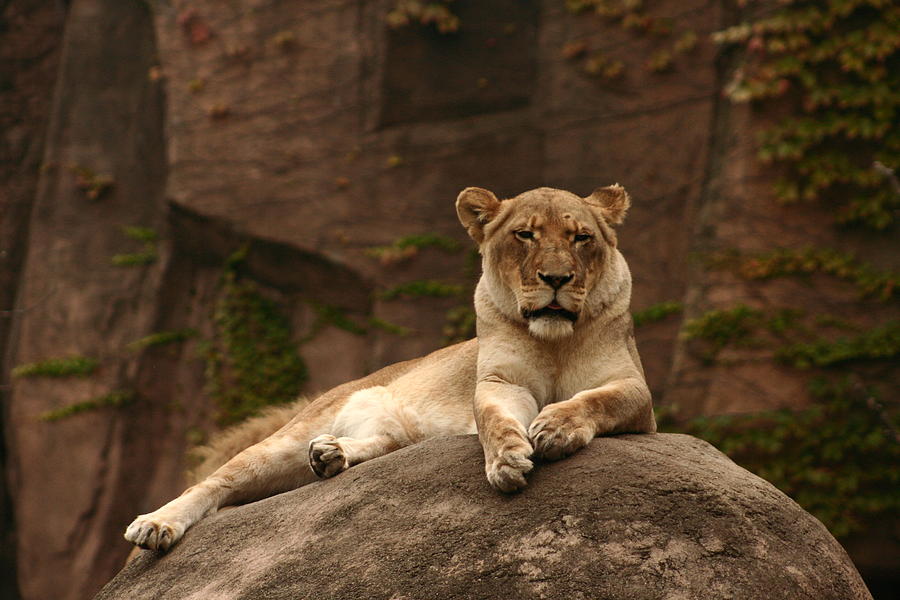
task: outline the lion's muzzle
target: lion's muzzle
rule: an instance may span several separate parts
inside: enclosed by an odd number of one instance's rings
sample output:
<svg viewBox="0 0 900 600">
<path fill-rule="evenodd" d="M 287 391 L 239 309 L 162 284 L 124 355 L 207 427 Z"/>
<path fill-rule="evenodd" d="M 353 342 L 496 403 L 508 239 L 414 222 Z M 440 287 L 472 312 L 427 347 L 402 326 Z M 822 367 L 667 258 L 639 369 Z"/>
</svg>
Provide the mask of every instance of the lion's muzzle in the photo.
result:
<svg viewBox="0 0 900 600">
<path fill-rule="evenodd" d="M 542 308 L 533 310 L 529 309 L 524 309 L 522 312 L 522 316 L 527 320 L 531 320 L 543 317 L 563 318 L 575 323 L 578 318 L 578 314 L 561 307 L 555 308 L 551 308 L 552 305 L 548 305 Z"/>
<path fill-rule="evenodd" d="M 559 275 L 547 274 L 538 271 L 538 277 L 555 290 L 559 289 L 564 285 L 573 279 L 573 274 Z"/>
</svg>

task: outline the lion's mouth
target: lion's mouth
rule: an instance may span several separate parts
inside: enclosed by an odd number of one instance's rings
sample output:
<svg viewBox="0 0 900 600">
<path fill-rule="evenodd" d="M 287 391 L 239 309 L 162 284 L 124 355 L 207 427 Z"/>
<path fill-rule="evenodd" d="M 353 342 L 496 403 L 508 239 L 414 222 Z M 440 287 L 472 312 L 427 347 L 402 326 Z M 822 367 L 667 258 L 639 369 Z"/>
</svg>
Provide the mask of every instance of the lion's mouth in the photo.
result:
<svg viewBox="0 0 900 600">
<path fill-rule="evenodd" d="M 578 316 L 577 313 L 567 310 L 554 301 L 540 309 L 530 310 L 527 309 L 522 312 L 524 318 L 528 320 L 534 319 L 547 316 L 558 318 L 563 318 L 573 322 L 577 321 Z"/>
</svg>

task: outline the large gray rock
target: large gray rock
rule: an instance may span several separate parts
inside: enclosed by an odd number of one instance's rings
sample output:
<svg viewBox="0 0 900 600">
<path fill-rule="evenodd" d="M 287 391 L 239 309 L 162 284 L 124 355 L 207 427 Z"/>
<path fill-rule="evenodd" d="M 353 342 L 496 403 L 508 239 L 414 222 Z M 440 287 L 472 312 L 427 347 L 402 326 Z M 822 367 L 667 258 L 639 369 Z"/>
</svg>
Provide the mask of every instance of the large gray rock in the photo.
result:
<svg viewBox="0 0 900 600">
<path fill-rule="evenodd" d="M 221 513 L 198 524 L 168 555 L 145 551 L 102 590 L 96 599 L 128 598 L 383 598 L 387 599 L 466 598 L 740 599 L 745 598 L 844 600 L 872 598 L 847 555 L 822 524 L 771 485 L 739 467 L 705 442 L 685 435 L 659 434 L 597 438 L 589 447 L 569 459 L 536 467 L 526 491 L 509 497 L 492 491 L 483 476 L 481 448 L 474 436 L 434 439 L 355 467 L 338 476 L 291 492 Z"/>
</svg>

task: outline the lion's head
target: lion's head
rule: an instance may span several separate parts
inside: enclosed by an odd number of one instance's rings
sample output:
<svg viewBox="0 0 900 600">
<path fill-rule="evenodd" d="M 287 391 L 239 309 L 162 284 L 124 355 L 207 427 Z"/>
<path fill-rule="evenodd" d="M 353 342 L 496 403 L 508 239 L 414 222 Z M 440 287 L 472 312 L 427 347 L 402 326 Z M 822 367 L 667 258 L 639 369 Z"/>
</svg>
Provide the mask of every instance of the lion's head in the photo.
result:
<svg viewBox="0 0 900 600">
<path fill-rule="evenodd" d="M 630 205 L 629 195 L 620 185 L 596 189 L 590 196 L 583 198 L 566 191 L 548 188 L 539 188 L 502 201 L 488 190 L 471 187 L 460 192 L 456 205 L 459 219 L 478 245 L 483 258 L 484 283 L 493 302 L 507 317 L 526 324 L 531 334 L 544 339 L 559 339 L 570 335 L 582 320 L 593 318 L 631 279 L 616 247 L 616 236 L 611 226 L 621 224 Z"/>
</svg>

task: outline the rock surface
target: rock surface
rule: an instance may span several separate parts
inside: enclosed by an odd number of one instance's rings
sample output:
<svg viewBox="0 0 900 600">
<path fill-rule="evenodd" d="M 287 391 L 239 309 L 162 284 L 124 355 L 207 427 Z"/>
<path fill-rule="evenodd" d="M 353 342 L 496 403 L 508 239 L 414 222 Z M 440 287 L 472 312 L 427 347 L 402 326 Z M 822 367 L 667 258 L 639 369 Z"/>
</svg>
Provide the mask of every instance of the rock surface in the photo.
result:
<svg viewBox="0 0 900 600">
<path fill-rule="evenodd" d="M 475 436 L 435 439 L 352 468 L 339 476 L 285 494 L 222 512 L 200 523 L 167 556 L 145 551 L 102 590 L 96 600 L 166 597 L 235 599 L 240 598 L 514 598 L 694 599 L 784 598 L 826 600 L 872 598 L 845 552 L 820 523 L 774 487 L 741 468 L 706 443 L 685 435 L 659 434 L 599 438 L 579 454 L 558 463 L 537 466 L 524 493 L 508 497 L 491 491 L 483 476 L 481 451 Z"/>
</svg>

